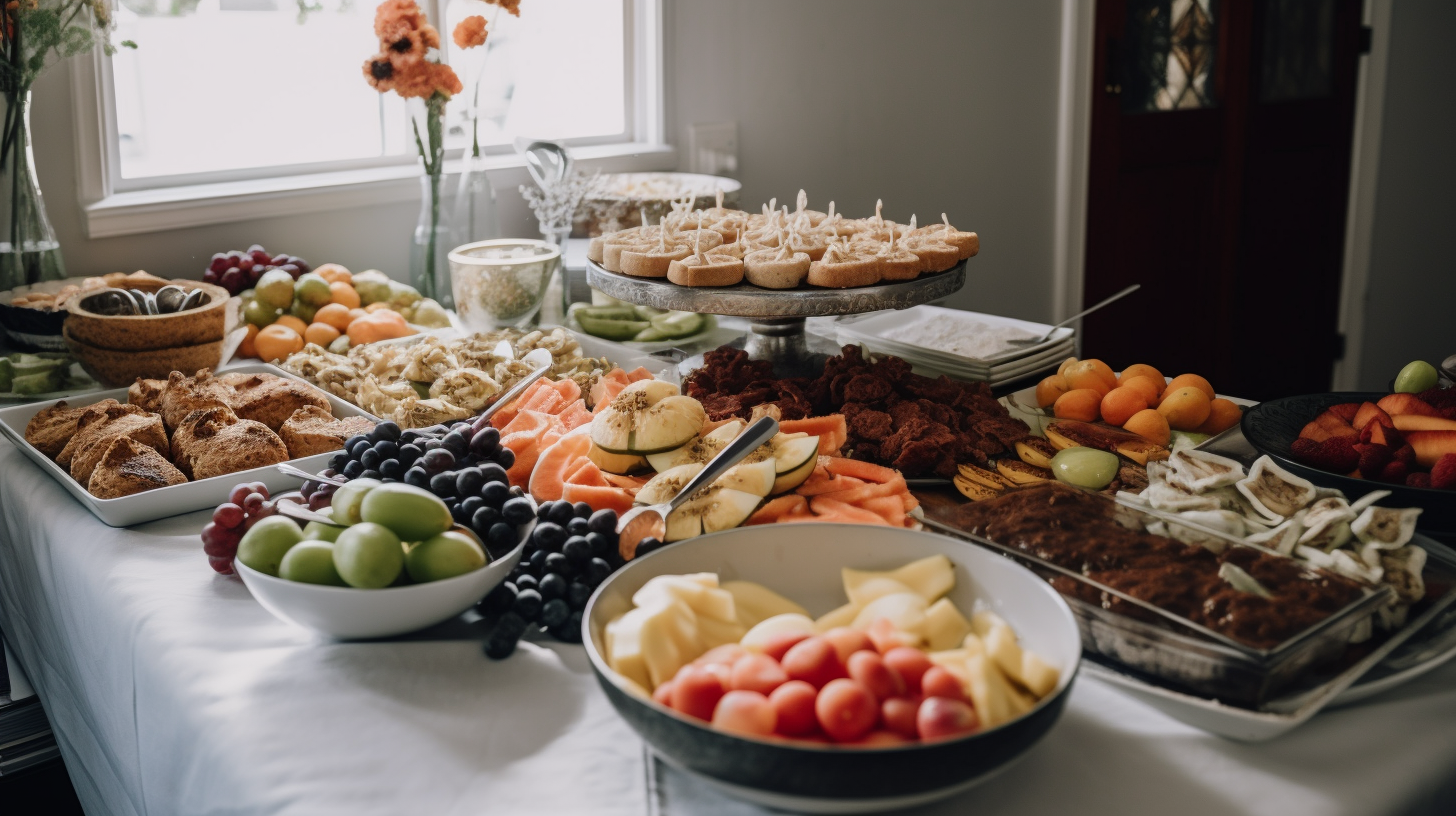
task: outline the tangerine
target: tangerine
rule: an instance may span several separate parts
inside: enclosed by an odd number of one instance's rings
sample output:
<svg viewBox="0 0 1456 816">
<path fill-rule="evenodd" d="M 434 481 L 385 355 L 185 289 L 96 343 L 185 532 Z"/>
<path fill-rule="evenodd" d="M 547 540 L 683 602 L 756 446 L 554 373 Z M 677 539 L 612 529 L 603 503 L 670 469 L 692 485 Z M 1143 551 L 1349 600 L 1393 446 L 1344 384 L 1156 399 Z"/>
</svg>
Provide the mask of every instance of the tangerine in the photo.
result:
<svg viewBox="0 0 1456 816">
<path fill-rule="evenodd" d="M 1099 396 L 1107 394 L 1115 386 L 1115 382 L 1109 383 L 1108 378 L 1097 368 L 1096 361 L 1084 360 L 1073 364 L 1068 368 L 1064 377 L 1069 390 L 1088 389 L 1097 391 Z"/>
<path fill-rule="evenodd" d="M 1169 381 L 1163 393 L 1165 397 L 1177 390 L 1186 387 L 1194 387 L 1201 391 L 1210 400 L 1214 399 L 1216 394 L 1209 382 L 1200 375 L 1192 374 L 1181 374 Z"/>
<path fill-rule="evenodd" d="M 1092 389 L 1082 388 L 1068 391 L 1057 398 L 1053 406 L 1053 413 L 1057 418 L 1093 422 L 1098 419 L 1102 397 L 1102 392 Z"/>
<path fill-rule="evenodd" d="M 1215 398 L 1210 401 L 1210 414 L 1206 421 L 1196 428 L 1197 432 L 1212 435 L 1217 434 L 1232 427 L 1240 422 L 1242 415 L 1241 407 L 1225 398 Z"/>
<path fill-rule="evenodd" d="M 300 334 L 281 321 L 260 330 L 254 341 L 259 358 L 268 362 L 283 359 L 304 348 L 304 339 Z"/>
<path fill-rule="evenodd" d="M 1168 421 L 1170 427 L 1177 430 L 1192 431 L 1204 423 L 1209 417 L 1211 410 L 1209 397 L 1199 388 L 1192 386 L 1182 386 L 1165 394 L 1157 409 Z"/>
<path fill-rule="evenodd" d="M 1043 379 L 1036 387 L 1035 395 L 1038 407 L 1046 408 L 1054 404 L 1058 398 L 1068 390 L 1065 380 L 1061 375 L 1053 374 Z"/>
<path fill-rule="evenodd" d="M 1102 419 L 1110 425 L 1122 426 L 1135 414 L 1149 407 L 1149 402 L 1143 391 L 1134 386 L 1120 386 L 1109 391 L 1101 400 L 1100 409 Z"/>
<path fill-rule="evenodd" d="M 342 332 L 347 330 L 348 325 L 351 321 L 350 308 L 340 303 L 331 303 L 323 306 L 315 313 L 315 321 L 327 324 Z"/>
<path fill-rule="evenodd" d="M 361 301 L 358 293 L 350 283 L 339 280 L 330 283 L 331 303 L 339 304 L 351 309 L 359 306 Z"/>
<path fill-rule="evenodd" d="M 308 324 L 299 317 L 292 315 L 283 315 L 275 320 L 274 325 L 279 325 L 287 327 L 291 329 L 297 334 L 301 336 L 306 331 Z"/>
<path fill-rule="evenodd" d="M 1156 405 L 1159 401 L 1163 390 L 1164 382 L 1160 379 L 1156 381 L 1150 376 L 1139 375 L 1131 377 L 1124 375 L 1120 382 L 1119 388 L 1132 388 L 1142 393 L 1147 402 L 1149 407 Z"/>
<path fill-rule="evenodd" d="M 316 322 L 309 325 L 303 335 L 305 342 L 315 344 L 326 348 L 341 335 L 341 331 L 332 325 L 322 322 Z"/>
<path fill-rule="evenodd" d="M 247 323 L 245 335 L 238 348 L 237 355 L 243 357 L 257 358 L 258 354 L 255 345 L 255 339 L 260 331 L 259 327 L 251 323 Z"/>
<path fill-rule="evenodd" d="M 1171 437 L 1171 430 L 1166 417 L 1157 410 L 1149 408 L 1137 412 L 1122 426 L 1124 430 L 1134 433 L 1150 441 L 1160 445 L 1167 445 Z"/>
</svg>

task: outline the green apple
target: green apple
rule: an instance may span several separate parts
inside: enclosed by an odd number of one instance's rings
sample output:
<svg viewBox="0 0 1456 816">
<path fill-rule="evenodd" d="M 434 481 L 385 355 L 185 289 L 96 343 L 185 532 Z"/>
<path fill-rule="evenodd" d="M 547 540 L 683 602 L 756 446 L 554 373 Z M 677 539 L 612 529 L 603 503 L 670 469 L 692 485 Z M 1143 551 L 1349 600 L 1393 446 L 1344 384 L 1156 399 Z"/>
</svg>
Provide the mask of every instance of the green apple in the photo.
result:
<svg viewBox="0 0 1456 816">
<path fill-rule="evenodd" d="M 288 550 L 282 560 L 279 570 L 279 577 L 290 581 L 335 586 L 348 586 L 339 574 L 334 563 L 334 545 L 326 541 L 312 540 L 304 540 Z"/>
<path fill-rule="evenodd" d="M 347 528 L 316 521 L 310 521 L 303 529 L 303 536 L 305 540 L 314 540 L 330 542 L 336 542 L 339 535 Z"/>
<path fill-rule="evenodd" d="M 1419 393 L 1435 387 L 1438 383 L 1438 373 L 1435 367 L 1426 361 L 1416 360 L 1404 366 L 1395 379 L 1394 384 L 1394 392 Z"/>
<path fill-rule="evenodd" d="M 345 526 L 356 524 L 363 520 L 360 514 L 362 502 L 367 494 L 384 483 L 376 479 L 353 479 L 337 489 L 331 500 L 331 516 L 336 523 Z"/>
<path fill-rule="evenodd" d="M 454 523 L 449 509 L 442 500 L 426 490 L 400 483 L 388 483 L 372 489 L 363 497 L 359 517 L 364 521 L 380 524 L 394 532 L 403 541 L 418 542 L 434 537 L 450 529 Z M 333 499 L 337 503 L 339 493 Z"/>
<path fill-rule="evenodd" d="M 474 571 L 485 565 L 486 559 L 484 551 L 474 540 L 464 533 L 448 531 L 418 543 L 410 548 L 405 560 L 406 568 L 411 578 L 421 583 L 446 579 Z"/>
<path fill-rule="evenodd" d="M 239 543 L 237 559 L 253 570 L 273 576 L 279 575 L 280 565 L 286 553 L 303 539 L 302 531 L 294 521 L 286 516 L 274 515 L 259 520 L 246 532 Z"/>
<path fill-rule="evenodd" d="M 369 522 L 361 522 L 343 531 L 333 546 L 334 564 L 339 574 L 348 585 L 359 588 L 380 588 L 388 586 L 396 580 L 404 566 L 404 553 L 399 538 L 385 526 Z"/>
<path fill-rule="evenodd" d="M 258 299 L 246 300 L 243 310 L 243 316 L 245 321 L 261 328 L 273 324 L 281 314 L 281 309 L 270 305 Z"/>
<path fill-rule="evenodd" d="M 332 293 L 328 281 L 316 273 L 310 272 L 301 276 L 295 284 L 293 292 L 297 300 L 316 308 L 329 303 L 332 297 Z"/>
<path fill-rule="evenodd" d="M 293 303 L 295 282 L 289 273 L 280 269 L 274 269 L 262 274 L 255 287 L 255 300 L 277 309 L 286 309 Z"/>
</svg>

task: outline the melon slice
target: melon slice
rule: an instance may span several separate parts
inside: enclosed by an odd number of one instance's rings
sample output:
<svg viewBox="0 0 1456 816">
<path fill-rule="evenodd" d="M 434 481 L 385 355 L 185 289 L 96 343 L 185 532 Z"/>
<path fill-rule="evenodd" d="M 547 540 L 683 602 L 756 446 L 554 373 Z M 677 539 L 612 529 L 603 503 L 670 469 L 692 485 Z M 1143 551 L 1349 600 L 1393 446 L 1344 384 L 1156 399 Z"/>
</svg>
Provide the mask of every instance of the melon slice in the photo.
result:
<svg viewBox="0 0 1456 816">
<path fill-rule="evenodd" d="M 665 540 L 670 542 L 737 527 L 751 515 L 761 501 L 761 496 L 728 487 L 721 480 L 703 489 L 667 517 Z M 645 484 L 636 497 L 637 503 L 651 505 L 670 501 L 704 466 L 693 463 L 676 467 L 659 474 Z"/>
<path fill-rule="evenodd" d="M 643 380 L 628 385 L 592 422 L 592 440 L 607 452 L 642 455 L 664 452 L 680 447 L 696 436 L 707 416 L 702 406 L 696 399 L 681 395 L 676 385 L 658 380 Z"/>
</svg>

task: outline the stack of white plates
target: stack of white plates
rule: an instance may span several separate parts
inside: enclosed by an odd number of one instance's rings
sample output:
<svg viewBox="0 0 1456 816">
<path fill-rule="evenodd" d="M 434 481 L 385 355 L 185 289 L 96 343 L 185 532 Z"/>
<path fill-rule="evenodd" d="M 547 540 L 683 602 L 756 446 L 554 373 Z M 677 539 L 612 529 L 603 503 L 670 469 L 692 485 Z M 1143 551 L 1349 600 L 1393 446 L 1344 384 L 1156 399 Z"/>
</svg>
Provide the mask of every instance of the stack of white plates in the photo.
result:
<svg viewBox="0 0 1456 816">
<path fill-rule="evenodd" d="M 998 316 L 925 305 L 906 310 L 878 312 L 844 320 L 837 324 L 838 342 L 862 345 L 872 352 L 900 357 L 917 369 L 944 374 L 967 381 L 983 381 L 993 386 L 1024 378 L 1047 369 L 1055 369 L 1065 358 L 1074 355 L 1074 330 L 1068 327 L 1058 328 L 1041 343 L 1034 345 L 1004 345 L 976 358 L 891 338 L 886 334 L 898 334 L 906 327 L 924 323 L 931 318 L 945 316 L 963 324 L 968 335 L 977 331 L 1017 329 L 1031 336 L 1042 336 L 1052 328 L 1048 325 Z"/>
</svg>

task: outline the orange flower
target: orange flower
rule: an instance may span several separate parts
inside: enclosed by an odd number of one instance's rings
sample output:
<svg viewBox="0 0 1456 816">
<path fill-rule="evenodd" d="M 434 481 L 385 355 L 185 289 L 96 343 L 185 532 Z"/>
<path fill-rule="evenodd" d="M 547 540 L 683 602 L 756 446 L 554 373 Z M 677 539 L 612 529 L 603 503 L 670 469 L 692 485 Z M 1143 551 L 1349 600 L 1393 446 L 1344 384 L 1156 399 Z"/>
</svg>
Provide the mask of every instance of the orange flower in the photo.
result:
<svg viewBox="0 0 1456 816">
<path fill-rule="evenodd" d="M 374 28 L 383 49 L 403 53 L 411 51 L 423 52 L 432 48 L 438 48 L 440 43 L 438 32 L 429 22 L 414 0 L 386 0 L 377 8 Z"/>
<path fill-rule="evenodd" d="M 476 15 L 465 18 L 457 25 L 453 32 L 453 40 L 458 47 L 466 49 L 482 45 L 485 43 L 487 35 L 485 17 Z"/>
<path fill-rule="evenodd" d="M 507 12 L 514 16 L 519 17 L 520 13 L 519 8 L 521 0 L 486 0 L 487 3 L 497 5 Z"/>
<path fill-rule="evenodd" d="M 393 91 L 405 98 L 428 98 L 437 93 L 448 97 L 462 91 L 462 83 L 451 67 L 427 60 L 428 51 L 439 47 L 439 35 L 414 0 L 384 0 L 376 10 L 375 31 L 380 40 L 380 51 L 364 63 L 363 72 L 368 83 L 381 93 Z"/>
</svg>

